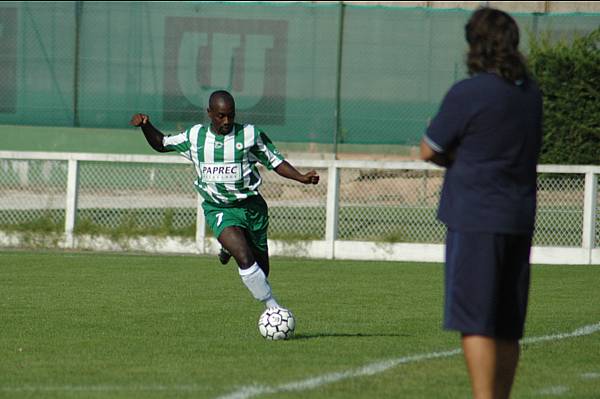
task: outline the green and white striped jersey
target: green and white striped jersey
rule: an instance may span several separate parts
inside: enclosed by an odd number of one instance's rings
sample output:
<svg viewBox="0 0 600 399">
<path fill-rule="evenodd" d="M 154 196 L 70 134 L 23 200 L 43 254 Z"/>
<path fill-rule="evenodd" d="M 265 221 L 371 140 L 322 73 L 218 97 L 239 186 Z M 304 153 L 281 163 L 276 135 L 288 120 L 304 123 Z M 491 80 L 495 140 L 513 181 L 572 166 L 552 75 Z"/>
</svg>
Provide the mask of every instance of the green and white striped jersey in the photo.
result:
<svg viewBox="0 0 600 399">
<path fill-rule="evenodd" d="M 262 181 L 261 177 L 256 167 L 258 161 L 269 169 L 275 168 L 283 162 L 284 158 L 264 132 L 252 125 L 235 124 L 231 132 L 226 135 L 214 134 L 209 127 L 198 124 L 177 135 L 164 137 L 163 144 L 165 148 L 178 151 L 181 155 L 193 162 L 198 177 L 195 183 L 196 188 L 206 201 L 220 205 L 233 205 L 238 201 L 258 194 L 258 189 Z"/>
</svg>

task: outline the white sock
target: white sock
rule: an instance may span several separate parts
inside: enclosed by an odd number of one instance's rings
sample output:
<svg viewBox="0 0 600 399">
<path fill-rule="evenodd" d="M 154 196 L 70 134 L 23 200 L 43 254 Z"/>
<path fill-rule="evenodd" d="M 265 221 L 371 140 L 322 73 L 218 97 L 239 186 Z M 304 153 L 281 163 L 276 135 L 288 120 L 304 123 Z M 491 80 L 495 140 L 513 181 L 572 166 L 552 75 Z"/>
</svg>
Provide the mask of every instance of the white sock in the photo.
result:
<svg viewBox="0 0 600 399">
<path fill-rule="evenodd" d="M 256 262 L 248 269 L 238 269 L 241 278 L 243 282 L 252 294 L 254 298 L 262 302 L 264 302 L 266 307 L 279 307 L 278 303 L 272 295 L 272 291 L 264 273 Z"/>
</svg>

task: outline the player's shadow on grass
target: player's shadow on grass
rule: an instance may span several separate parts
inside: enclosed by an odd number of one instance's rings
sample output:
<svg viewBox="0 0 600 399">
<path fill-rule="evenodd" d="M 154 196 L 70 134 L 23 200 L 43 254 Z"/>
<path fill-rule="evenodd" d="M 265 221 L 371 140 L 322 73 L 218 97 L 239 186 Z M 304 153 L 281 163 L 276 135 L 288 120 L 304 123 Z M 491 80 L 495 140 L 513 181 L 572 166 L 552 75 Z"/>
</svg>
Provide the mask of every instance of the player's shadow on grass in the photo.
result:
<svg viewBox="0 0 600 399">
<path fill-rule="evenodd" d="M 411 335 L 407 334 L 374 334 L 352 333 L 300 333 L 294 335 L 292 339 L 295 340 L 301 340 L 323 338 L 333 337 L 334 338 L 354 338 L 377 337 L 407 337 Z"/>
</svg>

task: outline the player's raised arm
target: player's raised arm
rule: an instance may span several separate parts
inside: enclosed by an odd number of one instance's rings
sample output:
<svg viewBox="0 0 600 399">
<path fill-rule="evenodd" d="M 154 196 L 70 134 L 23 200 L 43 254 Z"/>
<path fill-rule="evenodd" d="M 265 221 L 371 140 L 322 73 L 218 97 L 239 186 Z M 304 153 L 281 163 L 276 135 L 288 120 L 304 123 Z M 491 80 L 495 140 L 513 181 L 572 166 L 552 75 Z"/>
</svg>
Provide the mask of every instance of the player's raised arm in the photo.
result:
<svg viewBox="0 0 600 399">
<path fill-rule="evenodd" d="M 287 161 L 283 161 L 274 169 L 276 173 L 283 177 L 290 179 L 295 180 L 304 184 L 318 184 L 319 180 L 319 176 L 315 170 L 312 170 L 304 174 L 301 173 L 296 169 L 289 163 Z"/>
<path fill-rule="evenodd" d="M 131 126 L 141 127 L 145 137 L 150 146 L 157 152 L 169 152 L 174 150 L 164 148 L 163 141 L 164 135 L 150 123 L 150 119 L 148 115 L 139 113 L 132 115 L 130 123 Z"/>
</svg>

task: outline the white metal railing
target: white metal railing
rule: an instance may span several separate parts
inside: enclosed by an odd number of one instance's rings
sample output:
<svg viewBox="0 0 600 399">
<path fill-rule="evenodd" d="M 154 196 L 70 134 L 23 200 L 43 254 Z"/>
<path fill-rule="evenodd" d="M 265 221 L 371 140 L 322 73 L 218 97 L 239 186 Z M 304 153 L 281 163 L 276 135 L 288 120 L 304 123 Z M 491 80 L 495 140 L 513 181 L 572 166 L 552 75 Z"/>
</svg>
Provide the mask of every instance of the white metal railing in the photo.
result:
<svg viewBox="0 0 600 399">
<path fill-rule="evenodd" d="M 326 171 L 325 231 L 323 240 L 285 241 L 269 240 L 271 253 L 276 255 L 301 256 L 318 258 L 341 259 L 431 261 L 442 262 L 444 255 L 443 243 L 422 243 L 343 240 L 339 239 L 340 207 L 340 174 L 352 169 L 390 171 L 441 171 L 437 166 L 422 162 L 417 162 L 290 159 L 297 168 L 318 168 Z M 190 164 L 185 158 L 169 155 L 125 155 L 109 154 L 0 151 L 0 161 L 13 160 L 64 161 L 68 162 L 65 201 L 65 235 L 59 246 L 66 248 L 87 247 L 94 249 L 106 249 L 117 248 L 103 240 L 94 239 L 85 241 L 85 237 L 75 237 L 74 232 L 78 209 L 79 177 L 79 164 L 86 161 L 149 164 Z M 597 234 L 598 224 L 598 178 L 600 166 L 574 165 L 539 165 L 538 173 L 584 175 L 580 246 L 533 246 L 532 253 L 532 263 L 579 264 L 600 264 L 600 251 Z M 145 237 L 130 240 L 127 247 L 135 250 L 170 251 L 196 253 L 216 253 L 219 245 L 214 238 L 208 238 L 205 233 L 205 223 L 198 196 L 196 216 L 196 238 L 194 242 L 174 239 L 160 239 Z M 4 234 L 0 239 L 0 245 L 18 245 L 19 239 L 13 234 Z"/>
</svg>

